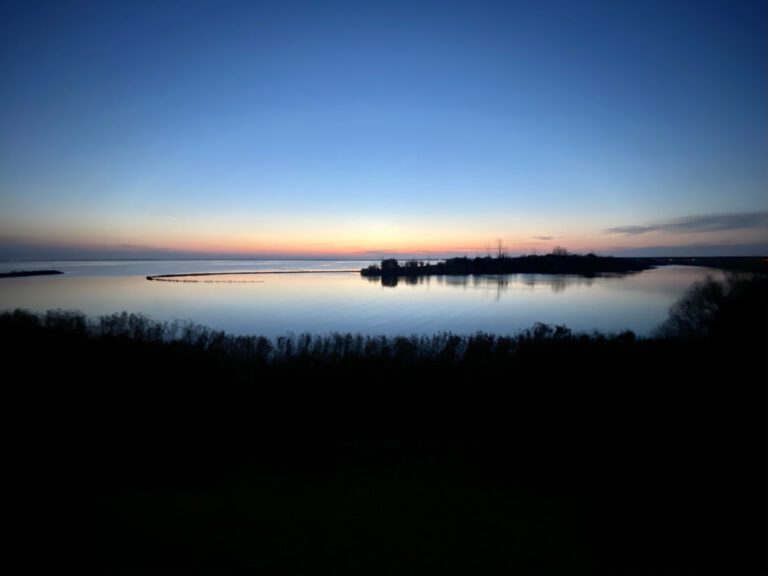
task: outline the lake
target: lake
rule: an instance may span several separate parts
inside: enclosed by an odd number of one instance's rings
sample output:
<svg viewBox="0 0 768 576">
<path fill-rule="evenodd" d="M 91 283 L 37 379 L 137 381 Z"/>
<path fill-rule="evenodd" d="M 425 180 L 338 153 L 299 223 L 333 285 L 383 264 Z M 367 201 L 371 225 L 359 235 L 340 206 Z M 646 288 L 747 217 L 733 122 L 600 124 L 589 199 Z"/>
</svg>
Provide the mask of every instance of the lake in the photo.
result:
<svg viewBox="0 0 768 576">
<path fill-rule="evenodd" d="M 0 272 L 51 268 L 63 271 L 65 275 L 0 279 L 0 309 L 22 308 L 34 311 L 53 309 L 78 309 L 92 317 L 121 311 L 138 312 L 160 321 L 187 320 L 236 334 L 257 334 L 272 337 L 293 333 L 359 332 L 365 334 L 430 334 L 443 331 L 465 334 L 481 331 L 511 335 L 538 322 L 562 324 L 578 331 L 616 332 L 629 329 L 646 336 L 666 318 L 670 306 L 695 282 L 709 275 L 722 278 L 722 271 L 698 267 L 668 266 L 629 275 L 588 278 L 566 275 L 435 276 L 399 281 L 396 286 L 383 286 L 380 278 L 363 278 L 355 271 L 372 263 L 368 261 L 250 261 L 212 260 L 208 261 L 124 261 L 0 262 Z M 146 275 L 260 271 L 264 274 L 187 277 L 185 282 L 147 281 Z M 283 273 L 308 269 L 315 273 Z"/>
</svg>

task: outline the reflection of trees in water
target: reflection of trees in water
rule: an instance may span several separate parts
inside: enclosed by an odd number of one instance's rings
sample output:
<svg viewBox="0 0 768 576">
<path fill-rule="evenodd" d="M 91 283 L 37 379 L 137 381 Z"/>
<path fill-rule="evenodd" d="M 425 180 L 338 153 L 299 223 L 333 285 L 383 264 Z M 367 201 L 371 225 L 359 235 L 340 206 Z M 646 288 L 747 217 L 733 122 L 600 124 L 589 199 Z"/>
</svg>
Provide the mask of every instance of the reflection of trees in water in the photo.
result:
<svg viewBox="0 0 768 576">
<path fill-rule="evenodd" d="M 384 287 L 396 287 L 402 283 L 403 284 L 410 286 L 429 284 L 432 276 L 371 276 L 368 277 L 365 277 L 370 283 L 379 284 Z"/>
<path fill-rule="evenodd" d="M 451 286 L 466 288 L 469 283 L 470 276 L 466 275 L 459 276 L 438 276 L 439 282 Z"/>
<path fill-rule="evenodd" d="M 488 276 L 473 276 L 473 287 L 483 289 L 487 289 L 489 292 L 495 289 L 495 299 L 500 301 L 502 293 L 508 289 L 510 282 L 510 275 L 490 275 Z"/>
<path fill-rule="evenodd" d="M 529 275 L 521 280 L 525 285 L 534 288 L 538 285 L 549 285 L 553 293 L 563 293 L 567 288 L 577 286 L 583 286 L 590 287 L 594 284 L 595 276 L 553 275 L 549 277 L 543 277 L 540 275 Z"/>
<path fill-rule="evenodd" d="M 369 282 L 379 284 L 386 287 L 395 287 L 402 283 L 411 286 L 429 284 L 432 278 L 440 285 L 465 289 L 470 288 L 490 291 L 495 291 L 497 300 L 511 287 L 519 286 L 532 289 L 549 286 L 553 293 L 560 294 L 572 287 L 591 287 L 594 283 L 596 278 L 624 278 L 626 274 L 614 274 L 587 276 L 572 275 L 518 274 L 484 275 L 475 275 L 395 276 L 365 277 Z"/>
</svg>

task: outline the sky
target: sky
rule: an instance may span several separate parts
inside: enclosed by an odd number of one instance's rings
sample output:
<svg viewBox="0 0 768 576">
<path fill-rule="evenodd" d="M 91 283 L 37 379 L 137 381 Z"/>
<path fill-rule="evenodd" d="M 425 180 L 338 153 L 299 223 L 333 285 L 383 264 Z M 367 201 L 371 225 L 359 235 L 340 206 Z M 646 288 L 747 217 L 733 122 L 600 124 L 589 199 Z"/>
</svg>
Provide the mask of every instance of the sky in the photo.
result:
<svg viewBox="0 0 768 576">
<path fill-rule="evenodd" d="M 760 1 L 449 1 L 160 1 L 0 0 L 0 258 L 113 257 L 430 257 L 483 254 L 500 239 L 509 253 L 547 252 L 559 245 L 575 252 L 650 255 L 768 255 L 768 2 Z"/>
</svg>

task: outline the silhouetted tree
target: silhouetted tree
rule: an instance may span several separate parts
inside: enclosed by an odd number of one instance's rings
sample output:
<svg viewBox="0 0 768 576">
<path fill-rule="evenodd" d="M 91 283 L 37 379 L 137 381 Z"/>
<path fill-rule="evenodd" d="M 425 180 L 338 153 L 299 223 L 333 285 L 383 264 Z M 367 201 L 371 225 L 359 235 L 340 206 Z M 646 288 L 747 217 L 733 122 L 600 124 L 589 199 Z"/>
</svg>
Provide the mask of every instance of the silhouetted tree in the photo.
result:
<svg viewBox="0 0 768 576">
<path fill-rule="evenodd" d="M 671 307 L 669 317 L 657 330 L 656 335 L 666 337 L 689 339 L 746 337 L 756 339 L 765 339 L 768 325 L 768 280 L 764 276 L 747 279 L 732 275 L 721 282 L 709 277 L 691 286 L 685 295 Z"/>
<path fill-rule="evenodd" d="M 397 274 L 400 268 L 397 259 L 386 259 L 381 261 L 381 268 L 382 274 L 386 275 L 390 275 Z"/>
<path fill-rule="evenodd" d="M 497 256 L 499 258 L 504 258 L 506 255 L 506 250 L 504 246 L 504 242 L 503 238 L 496 238 Z"/>
</svg>

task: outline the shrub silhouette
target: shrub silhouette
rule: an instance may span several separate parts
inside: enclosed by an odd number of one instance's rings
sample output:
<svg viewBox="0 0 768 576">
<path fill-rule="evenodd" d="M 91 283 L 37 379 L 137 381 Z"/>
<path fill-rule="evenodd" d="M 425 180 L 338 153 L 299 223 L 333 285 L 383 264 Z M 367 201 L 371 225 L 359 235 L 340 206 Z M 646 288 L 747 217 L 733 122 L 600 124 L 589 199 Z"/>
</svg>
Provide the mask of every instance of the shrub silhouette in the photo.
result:
<svg viewBox="0 0 768 576">
<path fill-rule="evenodd" d="M 670 337 L 686 339 L 749 339 L 755 342 L 766 339 L 766 325 L 768 318 L 768 280 L 762 276 L 747 278 L 731 274 L 722 281 L 718 281 L 710 277 L 693 285 L 682 298 L 673 305 L 668 318 L 657 330 L 656 335 L 663 337 Z"/>
</svg>

